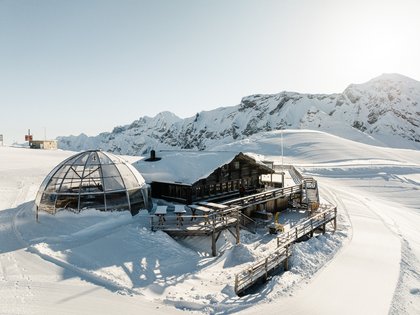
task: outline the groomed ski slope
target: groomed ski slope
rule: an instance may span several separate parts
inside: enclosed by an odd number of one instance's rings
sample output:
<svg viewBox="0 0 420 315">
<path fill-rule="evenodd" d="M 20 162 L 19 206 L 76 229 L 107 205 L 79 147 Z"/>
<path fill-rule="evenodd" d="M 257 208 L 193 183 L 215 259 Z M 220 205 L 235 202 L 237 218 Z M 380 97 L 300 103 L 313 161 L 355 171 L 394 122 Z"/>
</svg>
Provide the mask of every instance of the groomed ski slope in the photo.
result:
<svg viewBox="0 0 420 315">
<path fill-rule="evenodd" d="M 127 213 L 102 213 L 92 210 L 79 215 L 62 213 L 54 217 L 42 213 L 39 224 L 34 223 L 33 200 L 40 182 L 53 167 L 73 152 L 61 151 L 38 151 L 0 146 L 0 314 L 120 314 L 203 313 L 208 314 L 241 312 L 249 314 L 284 312 L 290 314 L 414 314 L 420 312 L 420 217 L 419 213 L 420 155 L 418 151 L 381 148 L 354 142 L 320 132 L 306 131 L 287 131 L 283 133 L 285 163 L 292 163 L 318 180 L 322 199 L 337 204 L 339 211 L 339 228 L 334 235 L 329 234 L 295 245 L 290 271 L 281 274 L 253 294 L 238 299 L 233 292 L 233 274 L 268 251 L 272 247 L 269 236 L 260 237 L 242 232 L 242 245 L 236 246 L 227 233 L 218 244 L 221 255 L 216 258 L 210 257 L 208 240 L 192 238 L 177 242 L 160 232 L 152 233 L 147 228 L 147 215 L 143 213 L 133 218 Z M 272 132 L 214 149 L 254 152 L 280 162 L 280 132 Z"/>
</svg>

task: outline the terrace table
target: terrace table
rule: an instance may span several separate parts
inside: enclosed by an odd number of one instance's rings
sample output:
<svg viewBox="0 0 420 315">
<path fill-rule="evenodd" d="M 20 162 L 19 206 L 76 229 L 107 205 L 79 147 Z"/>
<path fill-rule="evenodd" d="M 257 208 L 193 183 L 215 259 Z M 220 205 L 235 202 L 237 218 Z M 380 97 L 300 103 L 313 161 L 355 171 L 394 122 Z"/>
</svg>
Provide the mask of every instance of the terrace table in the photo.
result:
<svg viewBox="0 0 420 315">
<path fill-rule="evenodd" d="M 165 221 L 166 221 L 165 216 L 167 213 L 167 206 L 157 206 L 157 207 L 154 214 L 159 218 L 159 222 L 158 225 L 163 225 Z"/>
<path fill-rule="evenodd" d="M 189 205 L 188 207 L 190 208 L 192 213 L 192 217 L 191 220 L 197 219 L 196 214 L 196 212 L 197 210 L 203 212 L 206 224 L 210 222 L 209 221 L 208 215 L 215 210 L 199 205 Z"/>
<path fill-rule="evenodd" d="M 177 225 L 178 227 L 183 225 L 183 221 L 184 219 L 182 215 L 186 213 L 185 207 L 182 205 L 175 205 L 175 209 L 174 213 L 176 214 L 177 218 Z"/>
<path fill-rule="evenodd" d="M 211 202 L 207 202 L 203 201 L 204 202 L 198 202 L 199 206 L 200 205 L 214 209 L 219 215 L 220 213 L 219 220 L 223 222 L 227 222 L 228 218 L 228 216 L 223 211 L 230 208 L 229 207 L 229 206 L 221 204 Z"/>
</svg>

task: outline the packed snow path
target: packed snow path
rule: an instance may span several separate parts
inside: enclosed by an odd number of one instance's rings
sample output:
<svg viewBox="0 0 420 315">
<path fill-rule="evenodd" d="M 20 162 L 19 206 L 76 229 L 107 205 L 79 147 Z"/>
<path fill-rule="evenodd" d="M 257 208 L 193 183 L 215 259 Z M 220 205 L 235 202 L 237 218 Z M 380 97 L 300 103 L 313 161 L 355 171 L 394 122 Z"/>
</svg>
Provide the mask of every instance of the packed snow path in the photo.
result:
<svg viewBox="0 0 420 315">
<path fill-rule="evenodd" d="M 344 211 L 348 214 L 352 227 L 352 236 L 348 244 L 337 255 L 303 290 L 297 291 L 295 295 L 286 299 L 283 303 L 276 304 L 276 312 L 288 314 L 388 314 L 399 276 L 400 252 L 400 239 L 384 222 L 366 202 L 357 195 L 332 188 L 335 186 L 332 181 L 322 192 L 328 196 L 332 202 L 337 202 L 339 210 Z M 273 309 L 272 304 L 249 310 L 250 313 L 268 311 Z M 322 182 L 322 187 L 326 186 L 326 182 Z"/>
</svg>

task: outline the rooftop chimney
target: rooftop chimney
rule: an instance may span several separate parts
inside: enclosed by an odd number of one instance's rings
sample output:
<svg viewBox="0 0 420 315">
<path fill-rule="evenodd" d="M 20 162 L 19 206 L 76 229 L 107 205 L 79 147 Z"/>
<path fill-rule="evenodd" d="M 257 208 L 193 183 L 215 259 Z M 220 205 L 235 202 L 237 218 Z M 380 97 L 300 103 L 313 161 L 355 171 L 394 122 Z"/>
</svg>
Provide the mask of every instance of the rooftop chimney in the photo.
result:
<svg viewBox="0 0 420 315">
<path fill-rule="evenodd" d="M 151 150 L 150 152 L 150 156 L 147 160 L 146 158 L 145 161 L 152 162 L 161 160 L 161 158 L 160 157 L 156 157 L 156 153 L 155 150 Z"/>
</svg>

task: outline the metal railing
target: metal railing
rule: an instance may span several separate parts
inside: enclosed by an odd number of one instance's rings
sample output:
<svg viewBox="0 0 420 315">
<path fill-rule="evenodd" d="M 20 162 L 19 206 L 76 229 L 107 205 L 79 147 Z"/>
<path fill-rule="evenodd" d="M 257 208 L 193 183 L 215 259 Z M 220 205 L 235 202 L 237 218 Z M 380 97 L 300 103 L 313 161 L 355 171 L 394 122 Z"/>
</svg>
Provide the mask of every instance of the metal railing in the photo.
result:
<svg viewBox="0 0 420 315">
<path fill-rule="evenodd" d="M 241 210 L 252 205 L 263 203 L 269 200 L 271 200 L 286 196 L 294 193 L 298 193 L 302 191 L 302 184 L 298 185 L 270 190 L 263 192 L 231 200 L 222 202 L 222 204 L 230 206 L 238 206 Z"/>
</svg>

